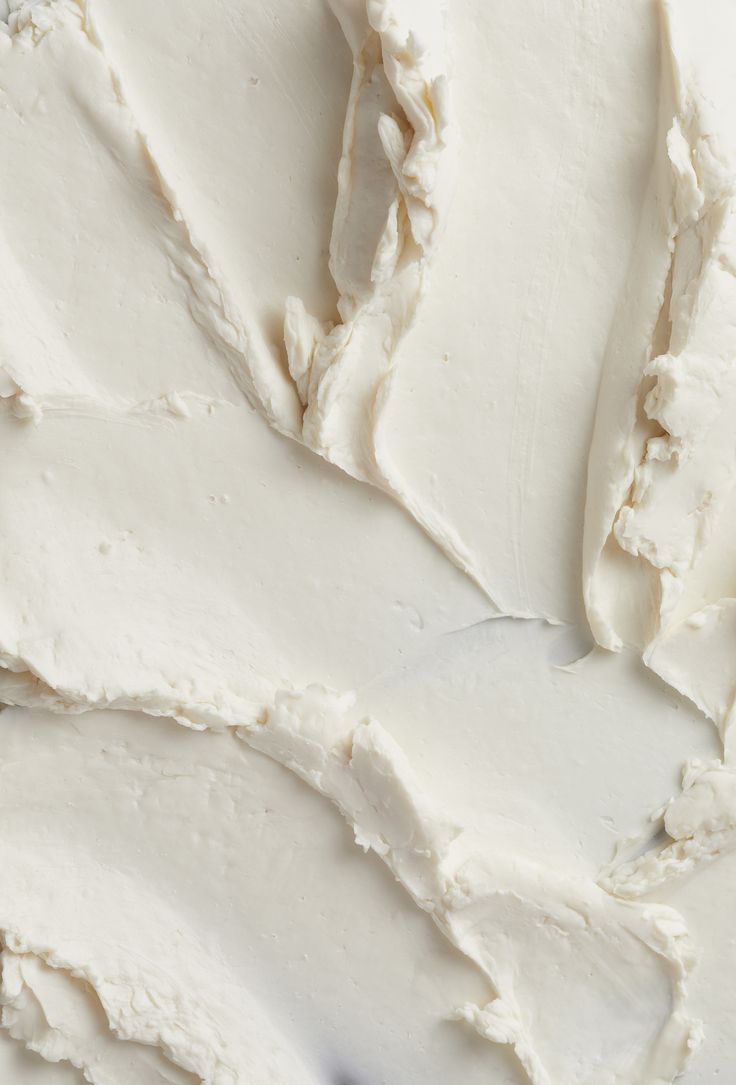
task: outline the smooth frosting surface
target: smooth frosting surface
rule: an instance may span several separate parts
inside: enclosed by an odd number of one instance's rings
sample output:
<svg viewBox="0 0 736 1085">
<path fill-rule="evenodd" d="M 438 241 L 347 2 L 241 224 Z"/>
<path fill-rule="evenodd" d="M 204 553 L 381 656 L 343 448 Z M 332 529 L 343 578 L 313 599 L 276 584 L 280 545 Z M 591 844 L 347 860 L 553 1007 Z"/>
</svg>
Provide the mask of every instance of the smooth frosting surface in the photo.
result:
<svg viewBox="0 0 736 1085">
<path fill-rule="evenodd" d="M 736 843 L 736 782 L 729 753 L 736 612 L 730 581 L 732 255 L 736 141 L 731 57 L 736 18 L 725 0 L 706 15 L 689 0 L 621 5 L 361 0 L 196 5 L 103 0 L 11 0 L 0 12 L 0 268 L 10 304 L 0 307 L 3 597 L 0 612 L 1 869 L 0 1071 L 21 1085 L 430 1083 L 572 1085 L 700 1085 L 736 1055 L 723 918 L 736 867 L 724 854 Z"/>
</svg>

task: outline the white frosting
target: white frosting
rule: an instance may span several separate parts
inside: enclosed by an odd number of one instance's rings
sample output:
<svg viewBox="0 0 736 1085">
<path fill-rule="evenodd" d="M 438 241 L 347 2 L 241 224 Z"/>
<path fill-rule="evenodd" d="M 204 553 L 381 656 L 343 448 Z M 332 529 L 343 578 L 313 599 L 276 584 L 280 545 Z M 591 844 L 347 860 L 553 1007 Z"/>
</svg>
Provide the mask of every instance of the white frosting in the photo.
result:
<svg viewBox="0 0 736 1085">
<path fill-rule="evenodd" d="M 726 762 L 730 761 L 727 731 L 733 704 L 733 616 L 731 547 L 734 464 L 731 434 L 733 333 L 730 312 L 736 301 L 733 276 L 736 175 L 736 130 L 731 104 L 735 88 L 729 44 L 736 27 L 730 4 L 716 5 L 704 22 L 694 3 L 665 3 L 663 11 L 667 52 L 651 193 L 658 213 L 644 218 L 639 256 L 609 355 L 600 400 L 591 460 L 586 528 L 586 597 L 591 625 L 599 642 L 614 649 L 626 641 L 642 646 L 647 664 L 715 721 L 726 742 Z M 661 825 L 669 838 L 663 846 L 612 876 L 619 890 L 636 893 L 723 851 L 734 815 L 728 765 L 717 764 L 716 773 L 686 770 L 683 794 L 668 807 Z"/>
<path fill-rule="evenodd" d="M 378 423 L 396 348 L 412 317 L 422 292 L 426 266 L 438 242 L 449 196 L 451 163 L 447 45 L 443 12 L 438 2 L 397 4 L 372 0 L 364 7 L 358 2 L 336 7 L 353 50 L 354 67 L 338 171 L 338 190 L 330 249 L 330 271 L 338 290 L 339 324 L 322 329 L 297 298 L 286 299 L 285 338 L 289 368 L 305 408 L 301 432 L 305 443 L 358 478 L 383 482 L 376 459 L 373 432 Z"/>
<path fill-rule="evenodd" d="M 262 773 L 263 764 L 239 751 L 233 738 L 164 732 L 149 741 L 146 719 L 99 714 L 62 728 L 47 717 L 27 720 L 9 713 L 2 722 L 15 772 L 5 774 L 5 797 L 12 810 L 32 779 L 44 778 L 47 790 L 33 816 L 13 818 L 2 846 L 3 868 L 11 873 L 0 894 L 0 925 L 4 931 L 3 1024 L 47 1058 L 66 1058 L 96 1081 L 128 1082 L 143 1044 L 158 1044 L 169 1061 L 204 1080 L 320 1080 L 298 1062 L 244 984 L 244 961 L 236 887 L 247 890 L 252 874 L 249 853 L 273 833 L 287 845 L 299 804 L 293 805 L 287 779 Z M 691 953 L 679 915 L 665 906 L 620 902 L 577 873 L 557 873 L 543 863 L 508 852 L 500 822 L 492 833 L 457 829 L 434 811 L 396 742 L 374 721 L 350 725 L 345 700 L 315 689 L 280 697 L 266 722 L 239 733 L 246 742 L 284 764 L 340 807 L 361 847 L 376 852 L 423 911 L 479 970 L 495 993 L 443 1005 L 443 1012 L 467 1020 L 485 1037 L 514 1047 L 532 1082 L 572 1080 L 647 1081 L 651 1065 L 671 1078 L 698 1037 L 681 1004 Z M 292 899 L 265 894 L 265 923 L 270 909 L 291 916 Z M 176 1072 L 151 1054 L 152 1071 L 177 1082 Z M 309 884 L 307 857 L 296 859 L 295 883 Z M 202 908 L 220 919 L 210 931 L 196 925 Z M 105 795 L 110 808 L 95 826 L 88 819 Z M 285 823 L 269 830 L 267 802 Z M 181 892 L 191 902 L 184 912 L 172 907 Z M 228 937 L 242 947 L 223 958 Z M 360 888 L 346 885 L 342 908 Z M 187 889 L 196 857 L 196 883 Z M 273 863 L 271 851 L 255 863 Z"/>
<path fill-rule="evenodd" d="M 0 611 L 0 699 L 37 713 L 3 713 L 5 804 L 12 821 L 1 843 L 2 1025 L 46 1061 L 68 1063 L 94 1084 L 324 1082 L 327 1050 L 385 1080 L 597 1085 L 659 1085 L 681 1073 L 701 1034 L 686 997 L 693 953 L 683 917 L 654 892 L 736 841 L 736 787 L 729 757 L 715 759 L 690 710 L 643 675 L 631 656 L 594 655 L 564 673 L 550 665 L 550 629 L 484 624 L 502 615 L 579 623 L 562 663 L 590 648 L 582 622 L 581 572 L 590 627 L 604 648 L 637 647 L 650 668 L 717 721 L 727 742 L 732 703 L 730 355 L 735 132 L 731 132 L 733 12 L 718 3 L 718 33 L 688 0 L 665 5 L 662 43 L 653 5 L 486 5 L 386 0 L 234 5 L 57 0 L 12 3 L 0 32 L 0 138 L 3 143 L 0 266 L 11 302 L 0 311 L 3 599 Z M 642 856 L 640 833 L 595 882 L 606 851 L 587 820 L 624 829 L 669 792 L 673 768 L 695 751 L 681 794 L 659 811 L 643 838 L 668 835 Z M 330 803 L 406 892 L 400 895 L 378 865 L 323 853 L 320 834 L 339 833 Z M 253 947 L 273 927 L 284 941 L 263 958 Z M 515 1052 L 512 1062 L 462 1026 Z M 596 413 L 586 504 L 585 463 Z M 314 961 L 296 967 L 311 936 Z M 342 1048 L 323 1023 L 346 1029 Z M 710 901 L 690 903 L 697 924 Z M 633 724 L 648 719 L 657 743 Z"/>
<path fill-rule="evenodd" d="M 734 13 L 724 4 L 719 48 L 704 33 L 694 4 L 680 3 L 665 6 L 673 88 L 661 96 L 668 136 L 657 144 L 658 160 L 667 156 L 669 171 L 658 163 L 655 174 L 667 237 L 658 245 L 660 276 L 656 297 L 661 308 L 660 327 L 651 332 L 645 350 L 627 348 L 625 376 L 618 374 L 619 402 L 603 395 L 598 420 L 609 441 L 611 425 L 621 426 L 629 459 L 628 478 L 602 466 L 603 442 L 595 442 L 589 487 L 593 497 L 588 535 L 588 601 L 600 639 L 614 646 L 630 631 L 618 632 L 616 608 L 605 609 L 608 577 L 618 579 L 605 550 L 596 549 L 606 537 L 598 521 L 612 513 L 601 509 L 593 491 L 616 489 L 624 495 L 608 527 L 610 543 L 643 563 L 660 598 L 652 619 L 632 635 L 644 643 L 679 616 L 686 617 L 715 589 L 714 576 L 728 574 L 718 561 L 710 575 L 698 570 L 728 500 L 733 472 L 728 434 L 730 325 L 733 284 L 731 261 L 736 134 L 730 109 L 733 76 L 726 44 Z M 622 333 L 643 337 L 640 323 Z M 646 292 L 650 282 L 644 277 L 635 284 Z M 635 426 L 627 434 L 624 413 Z M 687 585 L 693 571 L 696 584 Z"/>
<path fill-rule="evenodd" d="M 354 731 L 345 727 L 342 703 L 314 690 L 279 698 L 261 729 L 241 732 L 249 743 L 281 762 L 334 802 L 354 828 L 356 843 L 377 852 L 422 909 L 428 911 L 445 935 L 487 975 L 497 995 L 483 1007 L 465 1003 L 456 1013 L 490 1040 L 512 1044 L 532 1083 L 546 1085 L 558 1080 L 646 1081 L 654 1068 L 662 1079 L 674 1077 L 697 1042 L 697 1032 L 681 1010 L 690 951 L 679 915 L 656 904 L 637 912 L 589 883 L 497 850 L 493 842 L 463 834 L 434 814 L 416 785 L 407 758 L 378 723 L 367 720 Z M 611 1037 L 611 1021 L 616 1021 L 616 1036 Z"/>
</svg>

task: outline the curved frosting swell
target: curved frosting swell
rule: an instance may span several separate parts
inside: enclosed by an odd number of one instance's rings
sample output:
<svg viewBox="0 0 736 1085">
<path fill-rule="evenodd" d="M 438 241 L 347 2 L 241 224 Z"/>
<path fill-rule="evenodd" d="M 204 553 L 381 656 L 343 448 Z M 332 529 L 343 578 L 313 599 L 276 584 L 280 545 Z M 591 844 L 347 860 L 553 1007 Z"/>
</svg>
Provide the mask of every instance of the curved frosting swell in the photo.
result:
<svg viewBox="0 0 736 1085">
<path fill-rule="evenodd" d="M 354 726 L 345 715 L 351 699 L 312 687 L 300 694 L 281 694 L 261 724 L 238 731 L 248 744 L 281 762 L 337 805 L 354 830 L 356 843 L 377 853 L 420 907 L 427 912 L 452 943 L 481 969 L 496 991 L 496 998 L 483 1007 L 465 1003 L 455 1013 L 489 1040 L 512 1045 L 533 1085 L 552 1085 L 556 1082 L 643 1085 L 676 1077 L 700 1040 L 700 1026 L 685 1013 L 685 981 L 694 958 L 680 915 L 662 904 L 639 906 L 616 899 L 584 879 L 558 874 L 530 861 L 495 850 L 492 841 L 461 830 L 436 813 L 419 788 L 405 755 L 387 732 L 373 719 Z"/>
<path fill-rule="evenodd" d="M 663 170 L 665 143 L 658 146 L 655 184 L 666 221 L 656 257 L 661 265 L 657 295 L 661 308 L 647 338 L 639 322 L 636 333 L 644 349 L 631 348 L 624 373 L 617 376 L 620 394 L 608 397 L 605 384 L 599 406 L 599 428 L 611 438 L 614 424 L 620 427 L 619 445 L 628 449 L 629 473 L 614 459 L 606 469 L 600 459 L 604 446 L 596 439 L 591 459 L 586 586 L 591 620 L 602 643 L 613 646 L 632 639 L 644 645 L 699 608 L 698 602 L 717 588 L 702 571 L 719 522 L 727 512 L 736 474 L 729 424 L 733 398 L 731 360 L 736 344 L 730 314 L 736 301 L 733 270 L 736 241 L 736 127 L 731 106 L 735 84 L 727 50 L 715 51 L 693 6 L 685 1 L 664 4 L 665 43 L 669 48 L 671 90 L 662 94 L 668 171 Z M 605 599 L 606 586 L 617 578 L 617 567 L 603 545 L 608 528 L 607 547 L 615 547 L 644 567 L 656 589 L 652 616 L 629 629 L 617 628 L 616 609 L 600 610 L 596 598 Z M 594 490 L 612 491 L 615 484 L 623 496 L 605 524 Z M 722 40 L 730 40 L 733 12 L 723 4 Z M 609 369 L 615 364 L 618 345 L 609 358 Z M 625 576 L 626 559 L 618 560 Z"/>
<path fill-rule="evenodd" d="M 726 745 L 724 771 L 730 771 L 732 739 L 729 734 L 736 683 L 733 673 L 735 572 L 732 541 L 736 518 L 736 453 L 732 423 L 736 402 L 733 361 L 736 344 L 732 314 L 736 305 L 736 82 L 730 54 L 736 23 L 731 4 L 715 4 L 703 20 L 700 9 L 688 0 L 663 3 L 663 45 L 667 59 L 662 100 L 662 126 L 650 191 L 654 209 L 642 226 L 640 257 L 607 360 L 590 463 L 586 534 L 586 600 L 591 627 L 600 643 L 612 649 L 631 642 L 641 649 L 648 666 L 702 709 L 717 725 Z M 721 808 L 732 790 L 719 786 L 708 802 L 706 781 L 725 778 L 685 770 L 685 790 L 656 821 L 666 832 L 664 848 L 626 866 L 608 882 L 622 892 L 637 893 L 695 865 L 699 856 L 710 857 L 728 846 Z M 690 810 L 686 830 L 678 817 L 683 808 Z"/>
<path fill-rule="evenodd" d="M 471 569 L 461 545 L 391 481 L 377 441 L 399 342 L 412 320 L 444 222 L 453 167 L 443 7 L 437 3 L 370 2 L 340 6 L 338 14 L 355 56 L 330 253 L 341 321 L 331 328 L 290 300 L 284 333 L 290 373 L 285 374 L 236 304 L 188 199 L 170 178 L 161 150 L 140 119 L 89 7 L 45 2 L 27 10 L 0 44 L 18 115 L 2 118 L 28 155 L 26 180 L 49 200 L 32 154 L 60 148 L 67 154 L 68 189 L 80 184 L 91 207 L 122 206 L 135 227 L 130 250 L 115 222 L 76 222 L 74 208 L 49 203 L 49 220 L 39 226 L 31 199 L 3 227 L 36 240 L 51 227 L 93 271 L 88 290 L 103 315 L 97 322 L 70 321 L 56 337 L 54 321 L 28 319 L 57 300 L 79 317 L 79 298 L 59 297 L 68 267 L 64 243 L 48 249 L 59 259 L 34 264 L 34 289 L 15 271 L 22 319 L 7 318 L 10 339 L 33 326 L 41 339 L 18 351 L 44 371 L 31 389 L 27 372 L 10 371 L 3 426 L 14 505 L 7 556 L 10 584 L 2 614 L 3 697 L 76 713 L 96 707 L 135 708 L 198 728 L 237 728 L 244 740 L 290 768 L 341 808 L 362 846 L 374 850 L 449 939 L 495 987 L 496 1000 L 461 1004 L 456 1013 L 489 1039 L 512 1044 L 534 1084 L 666 1081 L 682 1066 L 698 1034 L 682 1008 L 690 953 L 679 918 L 665 908 L 617 901 L 584 878 L 562 876 L 449 826 L 420 792 L 400 750 L 375 721 L 354 727 L 349 699 L 305 687 L 318 675 L 338 686 L 365 683 L 437 635 L 486 617 L 490 608 L 382 497 L 334 473 L 271 429 L 288 434 L 353 476 L 397 495 L 462 568 Z M 35 957 L 90 979 L 113 1026 L 136 1041 L 153 1043 L 201 1080 L 235 1081 L 253 1054 L 231 1011 L 216 1000 L 228 986 L 181 930 L 184 994 L 170 990 L 157 970 L 117 956 L 96 972 L 103 946 L 80 943 L 67 952 L 16 929 L 8 916 L 2 924 L 10 954 L 29 956 L 20 969 L 29 981 L 8 993 L 15 1002 L 41 981 Z M 21 49 L 36 48 L 36 82 L 49 100 L 46 111 L 27 99 Z M 120 245 L 131 259 L 107 290 L 108 258 Z M 135 967 L 134 986 L 155 991 L 154 1008 L 133 1006 L 128 982 Z M 287 1057 L 273 1073 L 298 1077 Z M 8 955 L 9 982 L 18 980 L 18 960 Z M 218 1011 L 201 1015 L 193 991 Z M 34 882 L 21 857 L 14 860 L 27 885 Z M 220 1036 L 213 1018 L 222 1012 L 229 1025 Z M 564 198 L 574 206 L 577 172 Z M 171 947 L 156 929 L 164 960 Z"/>
<path fill-rule="evenodd" d="M 359 3 L 334 4 L 353 52 L 354 66 L 338 173 L 338 191 L 330 250 L 330 269 L 339 292 L 340 324 L 324 328 L 306 310 L 299 298 L 288 298 L 284 332 L 289 366 L 305 408 L 301 436 L 307 445 L 358 478 L 386 485 L 375 457 L 374 429 L 398 344 L 421 297 L 428 263 L 440 236 L 450 190 L 453 164 L 448 95 L 448 56 L 444 8 L 440 0 L 422 4 L 371 0 L 364 6 Z"/>
<path fill-rule="evenodd" d="M 70 877 L 49 861 L 42 875 L 27 857 L 6 846 L 3 851 L 6 870 L 14 872 L 0 899 L 2 938 L 1 1024 L 12 1036 L 50 1061 L 67 1061 L 81 1070 L 93 1085 L 129 1085 L 132 1080 L 148 1083 L 235 1085 L 246 1080 L 265 1085 L 275 1081 L 298 1085 L 316 1085 L 316 1077 L 293 1050 L 251 994 L 232 975 L 198 933 L 188 928 L 182 916 L 118 871 L 103 878 L 81 855 L 74 855 L 74 872 Z M 55 915 L 49 888 L 64 885 L 61 913 Z M 77 895 L 86 902 L 74 915 Z"/>
</svg>

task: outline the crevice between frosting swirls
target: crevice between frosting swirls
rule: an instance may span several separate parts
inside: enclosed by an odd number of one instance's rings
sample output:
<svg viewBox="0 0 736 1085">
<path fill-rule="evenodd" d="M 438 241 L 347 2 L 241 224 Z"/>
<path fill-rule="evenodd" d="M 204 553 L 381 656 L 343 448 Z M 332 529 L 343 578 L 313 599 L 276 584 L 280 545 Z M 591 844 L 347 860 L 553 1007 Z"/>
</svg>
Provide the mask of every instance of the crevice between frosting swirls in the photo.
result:
<svg viewBox="0 0 736 1085">
<path fill-rule="evenodd" d="M 398 342 L 409 325 L 424 288 L 427 268 L 442 229 L 451 186 L 453 159 L 448 94 L 448 57 L 443 7 L 436 0 L 423 6 L 371 0 L 366 4 L 334 4 L 336 12 L 354 54 L 354 69 L 338 170 L 338 191 L 330 249 L 330 270 L 339 292 L 340 324 L 325 328 L 308 314 L 299 298 L 287 299 L 285 338 L 290 371 L 304 406 L 302 437 L 307 445 L 358 478 L 386 485 L 375 455 L 374 429 L 382 384 L 390 374 Z"/>
<path fill-rule="evenodd" d="M 472 1025 L 487 1040 L 512 1045 L 532 1085 L 612 1083 L 646 1085 L 669 1081 L 680 1071 L 700 1040 L 700 1027 L 686 1013 L 686 979 L 695 958 L 680 916 L 666 905 L 621 901 L 585 878 L 566 875 L 494 846 L 493 838 L 462 829 L 435 810 L 418 785 L 405 754 L 376 720 L 353 721 L 354 696 L 312 687 L 303 691 L 282 691 L 251 725 L 243 726 L 210 708 L 206 725 L 200 707 L 129 700 L 118 707 L 136 708 L 154 715 L 172 715 L 189 726 L 235 727 L 245 743 L 285 766 L 336 805 L 353 830 L 358 845 L 377 854 L 420 908 L 428 912 L 447 939 L 479 968 L 497 994 L 489 1004 L 448 1006 L 448 1014 Z M 73 702 L 26 675 L 18 674 L 16 696 L 8 685 L 7 699 L 67 712 L 92 708 L 79 693 Z M 141 1039 L 134 1028 L 128 1038 Z"/>
<path fill-rule="evenodd" d="M 732 654 L 736 645 L 733 539 L 736 485 L 736 445 L 732 434 L 736 401 L 734 313 L 736 309 L 736 126 L 732 107 L 736 90 L 731 54 L 736 27 L 732 5 L 717 3 L 706 18 L 691 0 L 670 0 L 662 4 L 663 48 L 667 61 L 662 99 L 663 134 L 655 156 L 649 217 L 642 227 L 640 251 L 621 316 L 629 322 L 612 342 L 602 389 L 590 467 L 586 530 L 586 598 L 590 623 L 599 642 L 610 649 L 629 641 L 639 647 L 648 666 L 714 721 L 725 744 L 722 763 L 685 766 L 682 793 L 653 815 L 653 825 L 663 831 L 662 840 L 640 856 L 623 862 L 627 847 L 603 876 L 605 885 L 622 895 L 638 896 L 734 846 L 733 737 L 730 730 L 736 691 Z"/>
<path fill-rule="evenodd" d="M 375 484 L 398 501 L 461 570 L 473 579 L 493 603 L 493 592 L 455 526 L 430 509 L 411 489 L 393 465 L 383 430 L 384 411 L 390 396 L 400 342 L 411 325 L 428 287 L 432 260 L 445 225 L 456 166 L 456 140 L 450 102 L 450 48 L 445 5 L 439 0 L 420 5 L 392 0 L 333 0 L 333 7 L 353 52 L 354 69 L 344 129 L 329 264 L 338 292 L 339 323 L 325 326 L 308 313 L 300 298 L 287 298 L 284 337 L 289 368 L 304 409 L 299 437 L 311 449 L 360 480 Z"/>
<path fill-rule="evenodd" d="M 288 766 L 337 805 L 355 829 L 358 842 L 376 851 L 420 906 L 431 913 L 441 930 L 493 983 L 499 998 L 486 1006 L 460 1006 L 456 1012 L 487 1038 L 512 1044 L 534 1085 L 558 1081 L 643 1083 L 669 1079 L 680 1069 L 697 1035 L 683 1013 L 684 983 L 690 956 L 679 919 L 668 909 L 622 903 L 583 881 L 561 877 L 525 861 L 494 852 L 492 841 L 478 841 L 445 825 L 420 794 L 400 751 L 374 721 L 354 729 L 348 722 L 344 702 L 329 693 L 287 692 L 266 708 L 261 722 L 239 730 L 244 740 Z M 440 233 L 452 168 L 451 130 L 448 125 L 446 59 L 441 6 L 372 2 L 339 10 L 356 58 L 341 165 L 332 254 L 333 273 L 340 292 L 340 323 L 332 330 L 319 326 L 298 301 L 288 302 L 285 336 L 294 396 L 269 367 L 257 368 L 243 321 L 230 309 L 205 248 L 157 166 L 153 147 L 140 135 L 164 199 L 177 225 L 168 254 L 187 288 L 194 317 L 218 343 L 240 388 L 276 428 L 297 436 L 331 462 L 399 497 L 462 567 L 472 570 L 460 543 L 427 519 L 406 494 L 398 494 L 379 446 L 381 408 L 389 389 L 396 347 L 422 295 L 428 264 Z M 19 654 L 5 653 L 3 664 L 16 675 L 3 687 L 10 701 L 47 704 L 59 711 L 84 711 L 96 705 L 134 707 L 199 727 L 243 725 L 244 706 L 220 705 L 186 704 L 157 689 L 119 691 L 67 689 Z M 624 997 L 607 979 L 611 960 L 632 976 Z M 29 12 L 25 28 L 40 31 L 51 4 L 41 4 L 36 16 Z M 543 990 L 556 1015 L 544 1021 L 536 1011 Z M 87 7 L 83 25 L 97 47 L 103 49 Z M 71 406 L 63 396 L 46 402 L 49 410 Z M 18 379 L 17 405 L 27 405 L 25 385 Z M 609 1011 L 616 1019 L 616 1036 L 608 1034 Z M 122 84 L 106 58 L 122 101 Z"/>
<path fill-rule="evenodd" d="M 558 1082 L 634 1085 L 669 1081 L 678 1074 L 700 1041 L 700 1027 L 685 1012 L 685 981 L 694 958 L 682 920 L 674 910 L 658 903 L 637 906 L 616 899 L 584 879 L 567 876 L 495 849 L 491 839 L 460 829 L 436 813 L 420 789 L 405 755 L 388 733 L 373 719 L 352 726 L 347 714 L 352 698 L 313 687 L 300 693 L 279 695 L 260 723 L 237 732 L 250 745 L 285 765 L 335 804 L 352 827 L 357 844 L 378 854 L 421 909 L 429 913 L 442 932 L 489 980 L 498 997 L 483 1007 L 467 1004 L 456 1008 L 453 1016 L 472 1025 L 486 1039 L 512 1045 L 532 1085 L 554 1085 Z"/>
</svg>

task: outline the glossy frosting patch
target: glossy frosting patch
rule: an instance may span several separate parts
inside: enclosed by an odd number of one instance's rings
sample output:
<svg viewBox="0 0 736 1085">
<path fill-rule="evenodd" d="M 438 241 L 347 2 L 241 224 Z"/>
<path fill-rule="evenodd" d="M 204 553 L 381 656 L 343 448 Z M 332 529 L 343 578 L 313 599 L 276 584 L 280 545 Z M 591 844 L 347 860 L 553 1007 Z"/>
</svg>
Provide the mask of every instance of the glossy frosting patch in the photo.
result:
<svg viewBox="0 0 736 1085">
<path fill-rule="evenodd" d="M 728 730 L 733 697 L 731 674 L 729 356 L 734 133 L 730 126 L 732 14 L 724 6 L 720 42 L 687 0 L 655 5 L 442 4 L 441 0 L 286 0 L 279 4 L 13 0 L 0 27 L 0 267 L 10 303 L 0 311 L 3 593 L 0 626 L 0 724 L 3 830 L 0 852 L 1 1025 L 25 1049 L 98 1085 L 396 1082 L 403 1084 L 659 1085 L 678 1076 L 701 1041 L 700 996 L 688 1001 L 694 955 L 689 925 L 709 922 L 716 897 L 673 908 L 668 881 L 736 843 L 735 778 L 677 689 Z M 694 754 L 680 796 L 662 808 L 681 762 Z M 608 844 L 638 828 L 609 866 Z"/>
</svg>

